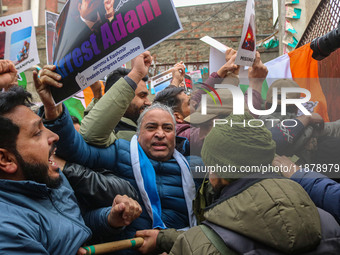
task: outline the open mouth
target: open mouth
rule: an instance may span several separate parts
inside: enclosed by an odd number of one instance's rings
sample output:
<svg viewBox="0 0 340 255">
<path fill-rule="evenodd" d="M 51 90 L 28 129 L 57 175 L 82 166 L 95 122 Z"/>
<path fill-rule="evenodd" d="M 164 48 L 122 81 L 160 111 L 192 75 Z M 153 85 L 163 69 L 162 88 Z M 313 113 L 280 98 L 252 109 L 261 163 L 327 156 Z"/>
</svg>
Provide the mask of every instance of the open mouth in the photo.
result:
<svg viewBox="0 0 340 255">
<path fill-rule="evenodd" d="M 158 143 L 152 143 L 152 147 L 156 150 L 165 150 L 167 148 L 167 144 L 166 143 L 162 143 L 156 142 Z"/>
<path fill-rule="evenodd" d="M 53 169 L 57 169 L 58 167 L 59 166 L 55 163 L 54 158 L 54 156 L 56 152 L 56 146 L 53 144 L 51 148 L 49 153 L 49 157 L 48 161 L 50 166 L 52 166 Z"/>
</svg>

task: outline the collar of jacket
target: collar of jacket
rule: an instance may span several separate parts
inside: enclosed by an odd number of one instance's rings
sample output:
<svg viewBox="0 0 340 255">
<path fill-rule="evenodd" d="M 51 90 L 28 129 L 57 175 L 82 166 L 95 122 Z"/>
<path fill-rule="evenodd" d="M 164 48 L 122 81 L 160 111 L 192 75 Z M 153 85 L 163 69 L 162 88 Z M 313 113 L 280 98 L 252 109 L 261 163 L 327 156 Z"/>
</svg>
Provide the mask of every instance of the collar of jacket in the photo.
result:
<svg viewBox="0 0 340 255">
<path fill-rule="evenodd" d="M 251 176 L 255 178 L 240 179 L 233 182 L 222 190 L 220 197 L 214 204 L 206 209 L 204 213 L 206 220 L 226 229 L 234 231 L 256 241 L 278 250 L 288 253 L 305 251 L 307 249 L 315 248 L 320 241 L 321 235 L 321 228 L 320 217 L 316 207 L 306 192 L 298 183 L 286 178 L 264 176 L 264 178 L 256 178 L 256 176 Z"/>
</svg>

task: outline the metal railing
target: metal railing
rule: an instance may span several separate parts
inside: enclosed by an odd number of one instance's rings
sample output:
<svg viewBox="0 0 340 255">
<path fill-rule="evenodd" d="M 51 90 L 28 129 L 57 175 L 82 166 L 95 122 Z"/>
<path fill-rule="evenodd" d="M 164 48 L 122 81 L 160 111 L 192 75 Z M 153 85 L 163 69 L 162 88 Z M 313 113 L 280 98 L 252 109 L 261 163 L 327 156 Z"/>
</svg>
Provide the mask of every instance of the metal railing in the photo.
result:
<svg viewBox="0 0 340 255">
<path fill-rule="evenodd" d="M 322 0 L 321 1 L 311 19 L 308 25 L 297 46 L 297 48 L 306 44 L 310 42 L 315 38 L 322 36 L 337 27 L 340 17 L 340 0 Z"/>
</svg>

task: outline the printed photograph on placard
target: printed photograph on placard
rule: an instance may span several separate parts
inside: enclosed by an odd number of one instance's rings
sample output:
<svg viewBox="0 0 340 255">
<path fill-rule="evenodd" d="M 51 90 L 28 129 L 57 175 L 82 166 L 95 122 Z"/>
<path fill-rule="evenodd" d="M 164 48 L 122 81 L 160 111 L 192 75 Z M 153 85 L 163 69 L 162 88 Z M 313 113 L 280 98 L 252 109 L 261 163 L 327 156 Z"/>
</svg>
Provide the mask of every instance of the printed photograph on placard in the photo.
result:
<svg viewBox="0 0 340 255">
<path fill-rule="evenodd" d="M 245 39 L 242 45 L 242 49 L 248 50 L 250 51 L 254 51 L 255 47 L 255 39 L 253 29 L 250 23 L 249 24 L 246 35 Z M 251 19 L 252 21 L 254 15 L 251 15 L 250 21 Z"/>
<path fill-rule="evenodd" d="M 11 34 L 11 41 L 10 60 L 11 60 L 16 64 L 17 64 L 23 61 L 28 58 L 29 54 L 30 43 L 32 28 L 31 26 L 26 28 L 25 28 L 15 32 Z"/>
</svg>

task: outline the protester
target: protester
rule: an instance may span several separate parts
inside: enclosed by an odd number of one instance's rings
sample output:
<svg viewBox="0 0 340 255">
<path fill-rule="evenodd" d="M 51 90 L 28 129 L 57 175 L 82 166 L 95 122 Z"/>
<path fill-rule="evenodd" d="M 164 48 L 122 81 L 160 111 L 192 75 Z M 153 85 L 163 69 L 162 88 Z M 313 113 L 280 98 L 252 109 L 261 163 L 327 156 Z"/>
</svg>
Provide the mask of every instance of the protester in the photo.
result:
<svg viewBox="0 0 340 255">
<path fill-rule="evenodd" d="M 67 110 L 61 106 L 54 106 L 52 98 L 49 92 L 49 85 L 58 85 L 58 78 L 51 67 L 46 67 L 40 81 L 35 75 L 35 84 L 44 105 L 45 112 L 44 119 L 50 120 L 46 127 L 57 132 L 60 137 L 57 154 L 66 160 L 78 163 L 91 168 L 102 168 L 109 169 L 118 176 L 127 180 L 137 189 L 143 211 L 140 217 L 128 226 L 120 238 L 132 237 L 136 230 L 155 227 L 172 227 L 179 229 L 195 225 L 196 221 L 192 209 L 192 201 L 195 195 L 195 184 L 190 173 L 188 160 L 191 165 L 202 164 L 199 157 L 183 157 L 175 148 L 175 124 L 171 110 L 164 106 L 155 105 L 145 110 L 139 118 L 137 135 L 130 142 L 119 138 L 112 146 L 105 148 L 97 148 L 86 144 L 80 135 L 74 130 Z M 133 88 L 146 74 L 152 59 L 148 51 L 136 57 L 132 71 L 127 76 L 133 82 Z"/>
<path fill-rule="evenodd" d="M 28 108 L 31 104 L 31 95 L 20 87 L 13 87 L 7 92 L 0 94 L 0 209 L 0 253 L 7 254 L 22 254 L 24 249 L 24 254 L 77 254 L 86 254 L 80 247 L 91 235 L 95 236 L 117 235 L 121 231 L 120 227 L 128 225 L 141 214 L 141 208 L 137 202 L 125 196 L 117 196 L 114 200 L 112 206 L 84 212 L 82 216 L 72 189 L 65 177 L 52 160 L 51 157 L 55 151 L 55 144 L 59 138 L 56 134 L 45 128 L 41 118 Z"/>
<path fill-rule="evenodd" d="M 290 159 L 285 156 L 276 156 L 273 162 L 273 166 L 281 167 L 281 171 L 282 175 L 295 181 L 301 185 L 306 191 L 317 206 L 332 214 L 340 224 L 340 184 L 324 175 L 307 168 L 301 168 L 293 163 Z M 334 170 L 334 173 L 339 171 L 339 164 L 329 164 L 323 172 Z M 334 177 L 338 174 L 333 174 Z M 318 166 L 315 167 L 321 167 L 320 165 Z"/>
<path fill-rule="evenodd" d="M 274 88 L 278 89 L 278 106 L 275 111 L 275 112 L 270 115 L 263 115 L 259 116 L 259 119 L 263 120 L 268 129 L 272 132 L 274 139 L 281 146 L 277 146 L 277 154 L 289 156 L 295 155 L 300 156 L 300 163 L 313 163 L 316 157 L 318 159 L 318 144 L 324 144 L 323 140 L 332 137 L 340 137 L 340 120 L 333 122 L 324 123 L 324 121 L 320 115 L 316 113 L 311 113 L 311 115 L 303 115 L 297 116 L 298 108 L 294 105 L 288 105 L 286 115 L 281 115 L 281 88 L 299 88 L 299 85 L 295 81 L 288 79 L 277 79 L 271 86 L 267 93 L 267 97 L 265 104 L 266 109 L 270 109 L 272 107 L 273 99 L 273 90 Z M 300 99 L 300 93 L 287 93 L 286 97 L 289 99 Z M 336 155 L 336 150 L 333 150 L 332 154 L 335 159 Z M 285 119 L 285 125 L 280 124 Z M 273 121 L 264 121 L 269 119 Z"/>
<path fill-rule="evenodd" d="M 137 127 L 137 120 L 145 108 L 151 104 L 148 98 L 149 93 L 146 87 L 147 75 L 137 84 L 137 87 L 134 92 L 134 87 L 128 84 L 132 83 L 128 75 L 132 70 L 122 68 L 118 68 L 108 76 L 107 81 L 106 92 L 104 96 L 98 101 L 87 108 L 89 112 L 82 121 L 80 132 L 87 143 L 101 147 L 107 147 L 113 143 L 116 139 L 124 139 L 130 141 L 136 133 Z M 176 149 L 185 156 L 189 154 L 189 144 L 186 138 L 176 136 Z M 89 110 L 90 107 L 94 109 Z"/>
<path fill-rule="evenodd" d="M 297 183 L 274 174 L 262 174 L 263 166 L 270 165 L 274 157 L 275 151 L 275 143 L 271 138 L 271 134 L 264 128 L 253 128 L 237 125 L 219 125 L 213 128 L 205 139 L 202 151 L 202 158 L 206 166 L 235 167 L 236 171 L 220 171 L 210 172 L 210 182 L 218 195 L 218 199 L 204 210 L 206 219 L 203 224 L 181 233 L 170 229 L 138 231 L 135 236 L 144 237 L 144 245 L 139 249 L 142 253 L 147 253 L 156 248 L 157 252 L 170 252 L 169 254 L 289 254 L 295 253 L 312 254 L 335 254 L 340 248 L 340 227 L 332 216 L 321 209 L 317 209 L 305 191 Z M 228 122 L 240 123 L 244 120 L 248 120 L 253 117 L 248 114 L 245 115 L 231 115 L 227 118 Z M 241 170 L 246 167 L 257 167 L 259 173 L 248 173 Z"/>
<path fill-rule="evenodd" d="M 117 139 L 125 139 L 130 141 L 132 137 L 136 134 L 137 126 L 137 120 L 144 109 L 151 104 L 150 100 L 148 98 L 149 93 L 146 84 L 148 78 L 146 75 L 137 85 L 137 87 L 134 92 L 134 96 L 132 100 L 128 101 L 128 95 L 133 93 L 128 93 L 129 89 L 129 78 L 121 79 L 127 76 L 131 70 L 123 68 L 119 68 L 108 75 L 106 82 L 105 91 L 107 95 L 100 100 L 100 104 L 97 105 L 92 104 L 85 110 L 89 112 L 84 118 L 81 125 L 80 131 L 85 141 L 90 144 L 102 147 L 107 147 L 113 143 Z"/>
<path fill-rule="evenodd" d="M 73 125 L 77 132 L 79 132 L 80 126 L 80 122 L 78 118 L 74 116 L 71 116 L 72 122 L 73 120 Z"/>
<path fill-rule="evenodd" d="M 181 87 L 168 87 L 156 95 L 154 102 L 160 102 L 172 108 L 176 119 L 176 135 L 186 137 L 190 143 L 191 154 L 200 155 L 201 148 L 205 137 L 212 125 L 212 120 L 226 117 L 233 111 L 233 98 L 231 92 L 226 89 L 216 89 L 213 97 L 207 97 L 207 113 L 202 116 L 200 104 L 203 93 L 201 88 L 194 92 L 191 98 L 187 95 Z M 230 48 L 225 54 L 226 62 L 216 73 L 212 73 L 208 80 L 202 86 L 210 90 L 215 87 L 215 84 L 230 84 L 238 86 L 239 81 L 237 75 L 240 67 L 234 64 L 237 52 Z M 253 66 L 249 70 L 248 74 L 253 92 L 254 103 L 258 109 L 261 105 L 261 93 L 262 83 L 267 74 L 267 69 L 263 64 L 260 58 L 260 54 L 258 53 Z M 180 71 L 176 71 L 176 81 L 178 81 L 181 73 Z M 223 105 L 215 105 L 220 100 Z"/>
</svg>

